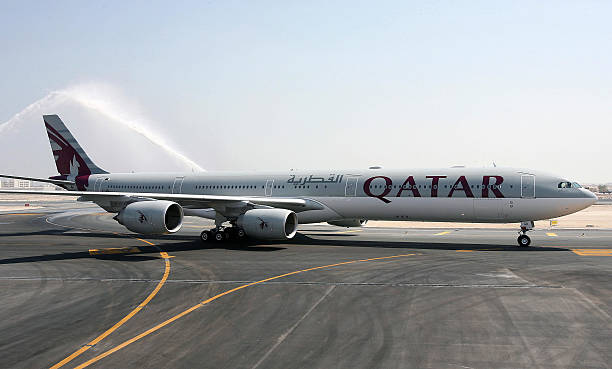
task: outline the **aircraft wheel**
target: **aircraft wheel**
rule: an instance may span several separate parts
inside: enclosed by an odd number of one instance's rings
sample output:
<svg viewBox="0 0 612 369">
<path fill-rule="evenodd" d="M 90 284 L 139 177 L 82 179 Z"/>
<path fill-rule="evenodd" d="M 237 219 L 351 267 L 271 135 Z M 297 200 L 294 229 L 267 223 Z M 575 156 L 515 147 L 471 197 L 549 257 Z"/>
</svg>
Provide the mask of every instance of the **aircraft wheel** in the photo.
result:
<svg viewBox="0 0 612 369">
<path fill-rule="evenodd" d="M 207 230 L 206 230 L 202 232 L 201 231 L 200 238 L 202 242 L 206 242 L 210 240 L 211 238 L 211 232 Z"/>
<path fill-rule="evenodd" d="M 530 237 L 526 235 L 520 235 L 517 240 L 520 247 L 527 247 L 530 245 L 531 241 Z"/>
<path fill-rule="evenodd" d="M 246 236 L 246 234 L 244 230 L 242 229 L 238 229 L 238 231 L 236 233 L 238 239 L 244 239 Z"/>
<path fill-rule="evenodd" d="M 216 241 L 222 241 L 227 238 L 227 235 L 223 232 L 215 232 L 215 233 L 214 237 Z"/>
</svg>

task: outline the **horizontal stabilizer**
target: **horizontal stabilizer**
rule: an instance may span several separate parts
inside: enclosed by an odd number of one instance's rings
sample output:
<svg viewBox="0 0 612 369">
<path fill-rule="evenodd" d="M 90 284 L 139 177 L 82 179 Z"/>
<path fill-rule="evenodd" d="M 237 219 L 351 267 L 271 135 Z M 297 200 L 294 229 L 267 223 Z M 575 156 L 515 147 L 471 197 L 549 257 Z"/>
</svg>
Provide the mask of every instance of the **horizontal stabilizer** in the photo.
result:
<svg viewBox="0 0 612 369">
<path fill-rule="evenodd" d="M 5 178 L 23 180 L 33 181 L 38 182 L 49 183 L 60 186 L 74 186 L 75 184 L 74 182 L 66 180 L 49 179 L 45 178 L 26 177 L 1 174 L 0 173 L 0 177 Z"/>
</svg>

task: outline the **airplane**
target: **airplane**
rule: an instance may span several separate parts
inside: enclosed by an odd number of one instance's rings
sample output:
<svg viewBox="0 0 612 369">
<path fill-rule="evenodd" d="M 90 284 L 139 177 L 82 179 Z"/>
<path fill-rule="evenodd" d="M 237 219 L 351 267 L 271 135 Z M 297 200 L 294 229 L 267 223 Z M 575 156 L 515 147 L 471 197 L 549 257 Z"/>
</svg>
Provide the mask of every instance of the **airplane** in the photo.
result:
<svg viewBox="0 0 612 369">
<path fill-rule="evenodd" d="M 95 165 L 57 115 L 44 115 L 43 119 L 59 175 L 48 178 L 23 177 L 5 174 L 0 177 L 46 182 L 62 187 L 68 191 L 0 190 L 0 193 L 20 193 L 63 196 L 79 196 L 78 201 L 93 202 L 106 211 L 115 214 L 114 219 L 130 231 L 145 235 L 171 234 L 180 230 L 185 216 L 195 216 L 214 220 L 215 228 L 201 231 L 201 241 L 249 238 L 263 240 L 287 240 L 293 238 L 299 224 L 326 222 L 333 225 L 347 227 L 361 227 L 369 220 L 494 223 L 520 223 L 518 246 L 528 247 L 532 239 L 526 234 L 534 228 L 534 221 L 560 217 L 584 209 L 598 201 L 596 196 L 576 183 L 564 178 L 530 170 L 495 167 L 489 168 L 472 168 L 458 167 L 431 169 L 412 169 L 384 170 L 380 167 L 356 170 L 261 172 L 133 173 L 110 173 Z"/>
</svg>

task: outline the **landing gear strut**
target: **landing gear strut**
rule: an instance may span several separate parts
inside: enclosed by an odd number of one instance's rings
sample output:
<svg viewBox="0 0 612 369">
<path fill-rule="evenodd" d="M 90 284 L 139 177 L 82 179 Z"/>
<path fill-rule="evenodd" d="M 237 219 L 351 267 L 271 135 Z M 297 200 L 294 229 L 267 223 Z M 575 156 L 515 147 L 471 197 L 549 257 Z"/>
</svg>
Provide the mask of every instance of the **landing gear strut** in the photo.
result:
<svg viewBox="0 0 612 369">
<path fill-rule="evenodd" d="M 534 222 L 532 221 L 523 221 L 525 222 L 521 222 L 521 229 L 519 232 L 519 236 L 517 239 L 518 245 L 522 247 L 526 247 L 530 246 L 531 242 L 531 241 L 530 237 L 526 233 L 534 228 Z"/>
</svg>

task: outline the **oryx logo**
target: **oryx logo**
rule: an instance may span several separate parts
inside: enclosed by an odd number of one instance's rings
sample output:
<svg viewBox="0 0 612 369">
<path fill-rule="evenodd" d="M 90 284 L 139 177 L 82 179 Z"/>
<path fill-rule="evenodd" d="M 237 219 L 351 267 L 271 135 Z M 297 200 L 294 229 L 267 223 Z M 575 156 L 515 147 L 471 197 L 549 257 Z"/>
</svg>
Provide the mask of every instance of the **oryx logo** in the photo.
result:
<svg viewBox="0 0 612 369">
<path fill-rule="evenodd" d="M 139 216 L 138 220 L 140 223 L 144 223 L 148 222 L 148 220 L 146 216 L 143 212 L 139 211 L 138 210 Z"/>
<path fill-rule="evenodd" d="M 74 177 L 85 175 L 90 175 L 91 173 L 84 160 L 77 152 L 68 140 L 61 135 L 58 131 L 45 122 L 47 132 L 51 145 L 58 172 L 63 175 Z"/>
<path fill-rule="evenodd" d="M 263 230 L 269 228 L 269 226 L 267 222 L 262 219 L 263 218 L 258 217 L 258 218 L 260 221 L 260 225 L 259 225 L 262 231 Z"/>
</svg>

